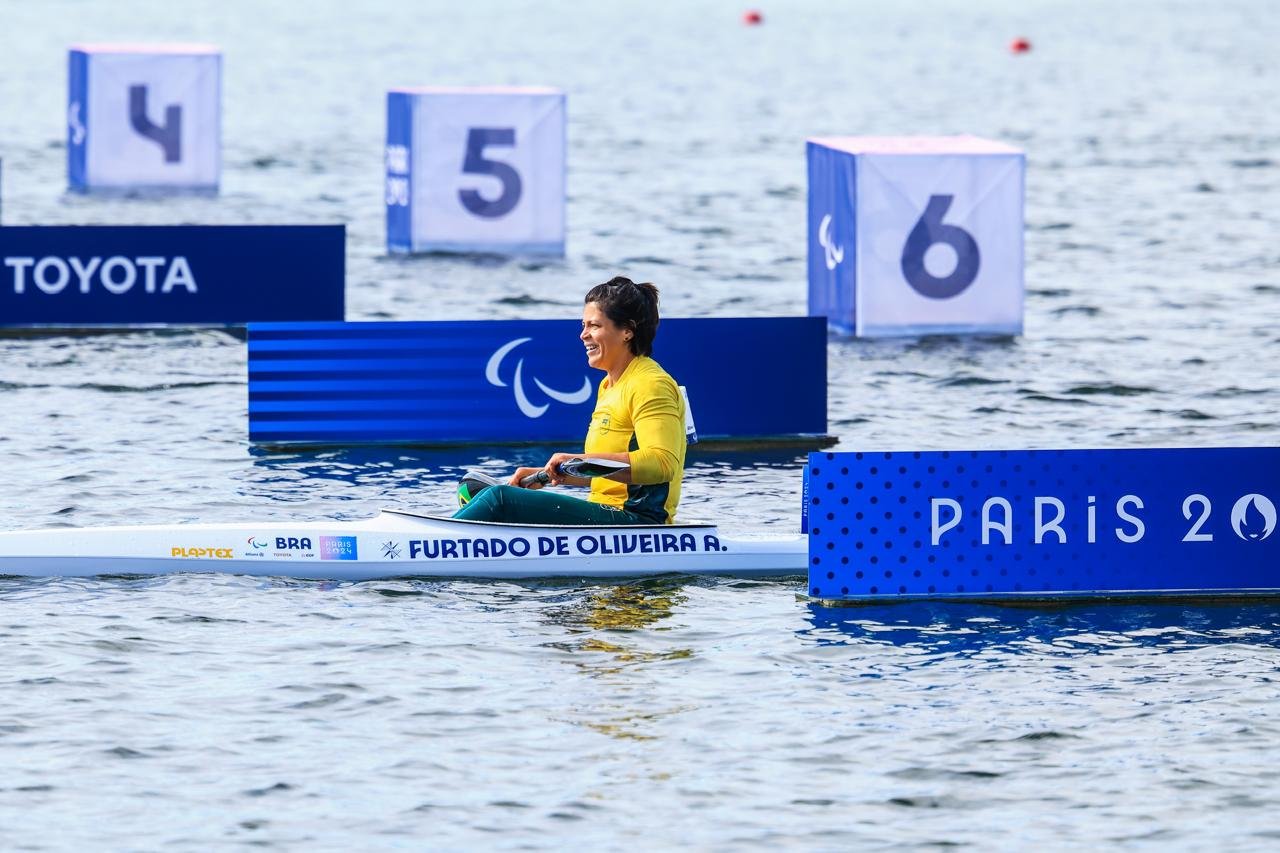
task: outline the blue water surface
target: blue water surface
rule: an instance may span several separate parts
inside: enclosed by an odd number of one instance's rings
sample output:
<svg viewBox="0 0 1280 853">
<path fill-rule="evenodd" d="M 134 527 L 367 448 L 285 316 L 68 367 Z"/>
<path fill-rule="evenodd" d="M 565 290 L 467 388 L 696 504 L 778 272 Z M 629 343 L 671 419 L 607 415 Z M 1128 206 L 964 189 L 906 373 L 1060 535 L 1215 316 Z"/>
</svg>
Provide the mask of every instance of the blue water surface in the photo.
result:
<svg viewBox="0 0 1280 853">
<path fill-rule="evenodd" d="M 398 320 L 575 317 L 585 289 L 620 272 L 657 283 L 666 316 L 756 316 L 805 313 L 805 136 L 977 133 L 1027 150 L 1027 333 L 1018 339 L 829 340 L 829 428 L 846 450 L 1274 445 L 1280 432 L 1280 113 L 1275 108 L 1280 20 L 1265 0 L 862 4 L 776 3 L 758 28 L 741 26 L 742 9 L 710 0 L 642 5 L 543 2 L 301 4 L 53 0 L 0 8 L 0 194 L 2 223 L 347 223 L 348 318 Z M 7 849 L 202 849 L 253 844 L 291 849 L 657 848 L 888 847 L 1269 849 L 1277 844 L 1277 611 L 1270 603 L 1123 605 L 1028 609 L 923 604 L 828 610 L 803 599 L 803 582 L 665 579 L 626 583 L 391 582 L 347 585 L 190 574 L 156 579 L 0 580 L 0 847 Z M 500 473 L 563 448 L 343 449 L 272 455 L 247 445 L 244 341 L 223 331 L 156 330 L 121 334 L 0 336 L 0 529 L 101 524 L 364 517 L 385 506 L 447 510 L 458 473 L 473 466 Z M 386 255 L 382 199 L 385 90 L 422 84 L 548 84 L 569 93 L 569 238 L 564 260 Z M 213 41 L 225 50 L 223 183 L 218 197 L 141 198 L 67 195 L 65 165 L 66 46 L 77 41 Z M 743 529 L 795 530 L 800 506 L 799 451 L 692 453 L 681 513 Z M 1009 54 L 1015 36 L 1031 39 L 1030 54 Z M 733 351 L 706 355 L 733 370 Z"/>
</svg>

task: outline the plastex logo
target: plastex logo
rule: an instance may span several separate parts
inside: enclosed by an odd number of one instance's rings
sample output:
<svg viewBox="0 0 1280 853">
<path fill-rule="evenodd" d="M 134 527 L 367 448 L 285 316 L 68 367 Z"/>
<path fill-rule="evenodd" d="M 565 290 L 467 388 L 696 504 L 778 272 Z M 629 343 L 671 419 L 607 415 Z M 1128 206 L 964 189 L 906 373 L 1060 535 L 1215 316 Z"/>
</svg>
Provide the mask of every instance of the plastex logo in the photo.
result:
<svg viewBox="0 0 1280 853">
<path fill-rule="evenodd" d="M 172 546 L 170 550 L 170 556 L 191 559 L 233 559 L 233 549 L 229 548 L 201 547 L 190 547 Z"/>
<path fill-rule="evenodd" d="M 394 560 L 400 558 L 402 551 L 401 544 L 393 541 L 389 541 L 381 544 L 382 554 L 385 559 Z"/>
<path fill-rule="evenodd" d="M 517 357 L 514 373 L 511 385 L 519 411 L 527 417 L 534 419 L 541 417 L 550 408 L 550 403 L 536 404 L 531 401 L 525 386 L 524 367 L 524 358 Z M 569 405 L 575 405 L 585 402 L 591 395 L 592 385 L 590 377 L 584 376 L 583 386 L 576 391 L 566 392 L 551 388 L 535 377 L 529 377 L 532 384 L 544 395 L 551 400 Z M 508 387 L 508 383 L 502 379 L 502 365 L 507 356 L 523 344 L 533 339 L 525 337 L 515 339 L 500 347 L 490 358 L 486 366 L 485 377 L 489 384 L 498 387 Z"/>
</svg>

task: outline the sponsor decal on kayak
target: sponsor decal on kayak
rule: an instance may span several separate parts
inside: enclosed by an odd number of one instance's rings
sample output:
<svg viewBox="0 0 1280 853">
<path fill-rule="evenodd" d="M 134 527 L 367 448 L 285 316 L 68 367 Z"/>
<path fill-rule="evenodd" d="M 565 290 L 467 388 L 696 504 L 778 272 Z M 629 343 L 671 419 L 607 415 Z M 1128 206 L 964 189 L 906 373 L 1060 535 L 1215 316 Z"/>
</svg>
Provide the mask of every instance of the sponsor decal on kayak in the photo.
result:
<svg viewBox="0 0 1280 853">
<path fill-rule="evenodd" d="M 232 559 L 234 548 L 211 548 L 195 547 L 191 548 L 175 546 L 170 548 L 170 557 L 176 557 L 194 559 Z"/>
<path fill-rule="evenodd" d="M 319 540 L 320 548 L 320 559 L 325 560 L 358 560 L 357 539 L 353 536 L 320 536 Z"/>
<path fill-rule="evenodd" d="M 317 555 L 310 537 L 282 536 L 269 537 L 273 548 L 271 555 L 277 559 L 292 559 L 296 557 L 307 559 L 314 559 Z"/>
<path fill-rule="evenodd" d="M 408 557 L 413 560 L 549 557 L 554 556 L 609 556 L 634 554 L 683 553 L 715 553 L 727 550 L 715 535 L 684 533 L 647 533 L 617 533 L 501 538 L 441 538 L 408 541 Z"/>
<path fill-rule="evenodd" d="M 358 555 L 357 538 L 353 536 L 320 536 L 313 542 L 312 537 L 286 536 L 249 537 L 248 544 L 254 548 L 262 550 L 244 552 L 244 556 L 253 557 L 263 557 L 267 555 L 266 549 L 271 549 L 270 556 L 279 559 L 291 559 L 296 558 L 309 559 L 354 561 L 359 559 Z"/>
<path fill-rule="evenodd" d="M 252 550 L 246 550 L 241 552 L 241 557 L 259 559 L 263 559 L 267 556 L 264 550 L 270 547 L 270 540 L 266 537 L 250 536 L 246 541 Z"/>
</svg>

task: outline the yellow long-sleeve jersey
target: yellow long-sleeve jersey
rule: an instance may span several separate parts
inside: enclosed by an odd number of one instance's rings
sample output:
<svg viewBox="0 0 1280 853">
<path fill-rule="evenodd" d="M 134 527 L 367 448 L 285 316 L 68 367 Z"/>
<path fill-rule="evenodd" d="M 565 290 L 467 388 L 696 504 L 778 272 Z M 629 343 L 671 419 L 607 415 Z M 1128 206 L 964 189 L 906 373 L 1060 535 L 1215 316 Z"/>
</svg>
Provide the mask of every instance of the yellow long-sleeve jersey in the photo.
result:
<svg viewBox="0 0 1280 853">
<path fill-rule="evenodd" d="M 607 375 L 599 385 L 596 404 L 584 446 L 585 454 L 630 452 L 632 484 L 624 484 L 602 478 L 592 479 L 590 500 L 604 505 L 615 506 L 659 523 L 672 523 L 679 500 L 686 448 L 684 400 L 675 381 L 649 356 L 637 356 L 629 364 L 615 385 L 609 387 Z"/>
</svg>

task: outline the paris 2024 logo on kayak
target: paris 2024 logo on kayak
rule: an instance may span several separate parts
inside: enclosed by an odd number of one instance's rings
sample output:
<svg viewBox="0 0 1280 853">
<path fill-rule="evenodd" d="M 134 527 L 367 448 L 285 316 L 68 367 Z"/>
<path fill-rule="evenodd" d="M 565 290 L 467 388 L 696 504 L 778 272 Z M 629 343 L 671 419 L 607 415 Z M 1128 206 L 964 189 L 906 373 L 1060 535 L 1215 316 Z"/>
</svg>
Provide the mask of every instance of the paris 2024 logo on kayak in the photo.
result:
<svg viewBox="0 0 1280 853">
<path fill-rule="evenodd" d="M 536 391 L 534 396 L 540 396 L 544 399 L 569 405 L 577 405 L 586 401 L 592 393 L 592 383 L 589 376 L 584 376 L 582 386 L 576 390 L 564 391 L 550 386 L 531 374 L 526 377 L 525 368 L 525 359 L 516 352 L 524 344 L 533 339 L 528 337 L 522 337 L 513 340 L 498 348 L 489 359 L 485 371 L 485 377 L 489 384 L 499 388 L 511 386 L 519 412 L 532 419 L 542 417 L 550 407 L 550 402 L 535 403 L 525 382 L 529 382 Z M 503 377 L 505 372 L 504 363 L 509 355 L 515 356 L 515 367 L 509 384 Z"/>
</svg>

